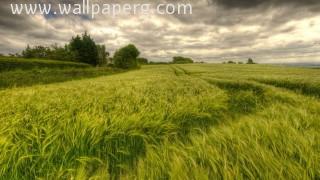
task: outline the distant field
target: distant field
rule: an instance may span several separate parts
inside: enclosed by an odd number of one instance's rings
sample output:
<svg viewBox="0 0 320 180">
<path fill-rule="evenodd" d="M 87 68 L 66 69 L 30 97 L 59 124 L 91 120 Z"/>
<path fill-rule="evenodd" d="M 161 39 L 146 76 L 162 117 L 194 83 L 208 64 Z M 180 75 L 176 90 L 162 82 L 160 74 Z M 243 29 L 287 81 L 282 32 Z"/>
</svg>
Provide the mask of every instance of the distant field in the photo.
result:
<svg viewBox="0 0 320 180">
<path fill-rule="evenodd" d="M 45 86 L 38 83 L 29 84 L 30 87 L 12 88 L 6 85 L 0 92 L 0 179 L 129 179 L 283 179 L 320 179 L 320 105 L 319 98 L 320 70 L 259 65 L 241 65 L 195 64 L 193 65 L 157 65 L 143 66 L 142 69 L 108 76 L 58 83 L 47 82 Z M 13 79 L 17 82 L 24 82 Z"/>
</svg>

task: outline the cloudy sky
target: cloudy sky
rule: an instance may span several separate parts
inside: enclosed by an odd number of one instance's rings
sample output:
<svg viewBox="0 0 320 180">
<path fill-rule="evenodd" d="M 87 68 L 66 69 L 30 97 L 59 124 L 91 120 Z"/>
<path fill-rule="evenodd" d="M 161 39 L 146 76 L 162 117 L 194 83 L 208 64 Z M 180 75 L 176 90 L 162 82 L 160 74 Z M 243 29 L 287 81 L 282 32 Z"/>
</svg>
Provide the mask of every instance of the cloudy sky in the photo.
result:
<svg viewBox="0 0 320 180">
<path fill-rule="evenodd" d="M 34 15 L 30 16 L 12 15 L 10 5 L 11 2 L 29 3 L 33 0 L 0 0 L 0 53 L 10 53 L 19 52 L 28 45 L 48 45 L 57 43 L 62 45 L 70 40 L 72 36 L 87 31 L 98 43 L 105 44 L 108 50 L 112 53 L 117 49 L 129 43 L 135 44 L 140 50 L 143 56 L 155 61 L 167 61 L 173 56 L 181 55 L 191 57 L 197 60 L 212 62 L 219 62 L 225 60 L 245 60 L 250 57 L 259 62 L 320 62 L 320 0 L 192 0 L 177 0 L 173 1 L 157 0 L 126 0 L 131 3 L 149 3 L 158 4 L 162 2 L 185 3 L 191 3 L 193 7 L 193 15 L 161 15 L 157 14 L 141 15 L 120 15 L 113 17 L 106 15 L 101 15 L 93 19 L 83 16 Z M 38 2 L 52 3 L 73 2 L 82 2 L 74 0 L 39 0 Z M 124 2 L 124 0 L 99 0 L 100 3 Z"/>
</svg>

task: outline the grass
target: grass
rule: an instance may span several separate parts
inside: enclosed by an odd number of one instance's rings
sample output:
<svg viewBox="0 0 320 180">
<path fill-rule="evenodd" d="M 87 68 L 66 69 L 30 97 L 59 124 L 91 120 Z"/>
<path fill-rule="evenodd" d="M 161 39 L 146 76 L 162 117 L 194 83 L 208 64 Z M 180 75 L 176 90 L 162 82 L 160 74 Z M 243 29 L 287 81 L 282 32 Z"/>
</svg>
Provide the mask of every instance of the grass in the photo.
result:
<svg viewBox="0 0 320 180">
<path fill-rule="evenodd" d="M 291 89 L 269 83 L 260 83 L 265 79 L 289 79 L 293 82 L 303 82 L 314 84 L 318 83 L 320 71 L 315 69 L 290 68 L 256 65 L 149 65 L 139 70 L 87 79 L 17 88 L 7 88 L 0 91 L 0 179 L 165 179 L 320 179 L 320 106 L 319 99 Z"/>
<path fill-rule="evenodd" d="M 96 77 L 104 75 L 109 75 L 117 73 L 124 72 L 123 70 L 107 67 L 93 67 L 87 64 L 79 63 L 58 61 L 46 60 L 23 59 L 21 58 L 0 58 L 0 90 L 2 89 L 18 87 L 25 87 L 35 85 L 46 84 L 76 80 Z"/>
<path fill-rule="evenodd" d="M 52 83 L 83 79 L 96 77 L 106 75 L 116 74 L 117 73 L 124 72 L 123 70 L 106 67 L 100 68 L 96 68 L 92 67 L 90 68 L 67 68 L 59 70 L 55 69 L 45 68 L 38 68 L 30 70 L 19 70 L 7 71 L 0 74 L 0 90 L 3 89 L 19 87 L 25 87 L 35 85 L 48 84 Z"/>
<path fill-rule="evenodd" d="M 38 68 L 45 68 L 56 69 L 75 68 L 87 68 L 91 67 L 90 65 L 82 63 L 69 62 L 61 61 L 46 60 L 32 59 L 15 58 L 11 57 L 0 57 L 0 72 L 6 71 L 19 70 L 28 70 Z"/>
</svg>

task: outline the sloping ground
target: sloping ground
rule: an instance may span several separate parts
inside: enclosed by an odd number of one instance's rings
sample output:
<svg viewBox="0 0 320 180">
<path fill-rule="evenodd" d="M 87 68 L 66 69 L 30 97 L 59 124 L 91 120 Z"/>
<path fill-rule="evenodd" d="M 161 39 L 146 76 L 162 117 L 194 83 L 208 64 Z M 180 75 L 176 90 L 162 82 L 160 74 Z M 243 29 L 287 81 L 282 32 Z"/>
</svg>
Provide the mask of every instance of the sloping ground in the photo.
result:
<svg viewBox="0 0 320 180">
<path fill-rule="evenodd" d="M 18 70 L 8 71 L 0 73 L 0 90 L 4 89 L 20 87 L 24 87 L 36 85 L 40 85 L 69 81 L 97 77 L 106 75 L 110 75 L 122 72 L 125 70 L 116 69 L 107 67 L 103 67 L 95 68 L 67 68 L 59 70 L 55 69 L 45 68 L 46 69 L 41 68 L 29 70 Z"/>
<path fill-rule="evenodd" d="M 93 67 L 90 65 L 82 63 L 66 62 L 62 61 L 42 60 L 16 58 L 0 57 L 0 90 L 10 88 L 19 87 L 23 87 L 42 84 L 47 84 L 75 80 L 87 78 L 91 78 L 100 76 L 113 74 L 121 72 L 124 72 L 124 70 L 108 67 Z"/>
<path fill-rule="evenodd" d="M 178 66 L 147 66 L 140 70 L 128 72 L 116 75 L 49 85 L 11 89 L 0 91 L 0 147 L 0 177 L 4 179 L 32 179 L 36 178 L 57 179 L 86 179 L 90 177 L 100 179 L 255 179 L 320 179 L 320 105 L 318 99 L 306 96 L 250 80 L 261 76 L 262 72 L 283 76 L 278 68 L 257 66 L 228 66 L 216 67 L 212 65 L 180 65 Z M 298 70 L 307 77 L 310 70 Z M 298 76 L 297 70 L 293 69 Z"/>
<path fill-rule="evenodd" d="M 0 72 L 6 71 L 19 70 L 28 70 L 38 68 L 48 68 L 52 69 L 54 68 L 58 69 L 67 68 L 86 68 L 91 67 L 90 65 L 82 63 L 69 62 L 63 61 L 46 60 L 32 59 L 15 58 L 5 57 L 0 57 Z"/>
</svg>

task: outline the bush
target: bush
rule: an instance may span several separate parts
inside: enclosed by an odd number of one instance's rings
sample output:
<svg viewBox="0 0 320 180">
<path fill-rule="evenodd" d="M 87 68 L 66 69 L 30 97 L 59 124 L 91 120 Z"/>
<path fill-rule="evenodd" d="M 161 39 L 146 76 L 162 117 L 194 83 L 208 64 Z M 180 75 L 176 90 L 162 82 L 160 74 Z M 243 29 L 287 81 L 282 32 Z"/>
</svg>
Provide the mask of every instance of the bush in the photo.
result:
<svg viewBox="0 0 320 180">
<path fill-rule="evenodd" d="M 138 66 L 138 62 L 137 57 L 138 57 L 140 53 L 138 49 L 132 44 L 130 44 L 126 46 L 115 52 L 113 60 L 115 67 L 126 69 L 139 67 Z"/>
</svg>

